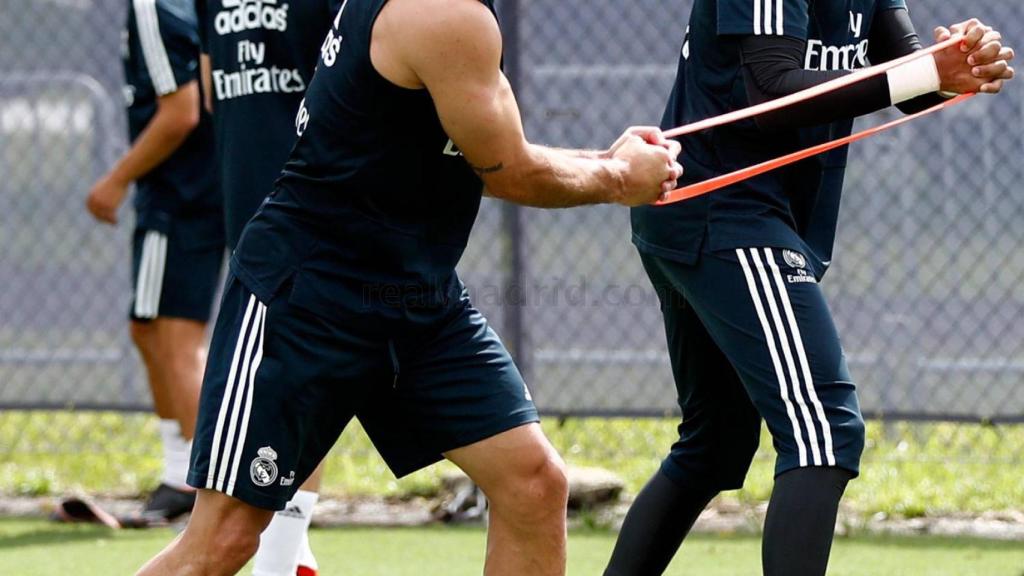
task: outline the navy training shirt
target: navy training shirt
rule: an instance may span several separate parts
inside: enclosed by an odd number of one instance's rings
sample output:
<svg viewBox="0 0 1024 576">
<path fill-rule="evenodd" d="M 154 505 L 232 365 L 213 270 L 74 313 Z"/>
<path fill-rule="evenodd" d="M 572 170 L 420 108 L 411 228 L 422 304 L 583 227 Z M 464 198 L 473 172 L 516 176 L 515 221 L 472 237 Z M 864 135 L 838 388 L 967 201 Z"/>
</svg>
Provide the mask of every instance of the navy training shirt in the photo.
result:
<svg viewBox="0 0 1024 576">
<path fill-rule="evenodd" d="M 388 310 L 393 318 L 441 310 L 458 301 L 462 288 L 454 269 L 464 251 L 479 208 L 484 185 L 444 131 L 429 92 L 402 88 L 381 77 L 370 60 L 372 27 L 387 0 L 348 0 L 337 14 L 322 45 L 319 63 L 296 118 L 297 141 L 273 192 L 244 231 L 232 259 L 232 270 L 261 301 L 268 302 L 284 283 L 294 277 L 290 301 L 332 317 L 353 310 Z M 493 11 L 492 1 L 483 3 Z"/>
<path fill-rule="evenodd" d="M 702 250 L 713 251 L 768 246 L 799 250 L 807 255 L 819 278 L 831 261 L 847 155 L 845 147 L 694 199 L 662 207 L 646 206 L 632 209 L 633 241 L 641 251 L 686 263 L 695 263 Z M 740 38 L 751 35 L 783 35 L 806 40 L 805 68 L 812 70 L 851 70 L 868 66 L 869 36 L 874 15 L 884 10 L 906 7 L 902 0 L 695 0 L 681 55 L 676 81 L 661 126 L 668 129 L 750 106 L 741 61 Z M 680 185 L 698 182 L 852 133 L 853 118 L 816 127 L 776 131 L 759 130 L 752 119 L 681 138 L 682 162 L 686 171 Z"/>
<path fill-rule="evenodd" d="M 342 0 L 197 0 L 202 50 L 211 60 L 214 116 L 221 189 L 224 196 L 227 244 L 231 249 L 235 247 L 245 225 L 271 190 L 295 142 L 295 115 L 317 63 L 321 45 Z"/>
<path fill-rule="evenodd" d="M 122 56 L 126 83 L 125 90 L 130 138 L 133 142 L 152 120 L 157 110 L 158 98 L 175 92 L 182 86 L 198 80 L 198 64 L 199 48 L 196 14 L 191 0 L 133 0 L 129 5 L 126 28 L 123 35 Z M 136 182 L 135 207 L 139 226 L 163 228 L 175 217 L 219 213 L 221 201 L 212 160 L 214 153 L 213 129 L 209 116 L 203 111 L 200 116 L 200 123 L 172 155 Z"/>
</svg>

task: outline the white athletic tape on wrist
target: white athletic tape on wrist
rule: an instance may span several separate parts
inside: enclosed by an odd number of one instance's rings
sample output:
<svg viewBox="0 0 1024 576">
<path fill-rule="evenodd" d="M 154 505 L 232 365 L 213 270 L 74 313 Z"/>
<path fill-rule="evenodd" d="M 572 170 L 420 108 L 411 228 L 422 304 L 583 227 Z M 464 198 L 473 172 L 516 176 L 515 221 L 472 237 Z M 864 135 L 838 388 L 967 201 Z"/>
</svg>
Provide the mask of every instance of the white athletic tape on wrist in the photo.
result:
<svg viewBox="0 0 1024 576">
<path fill-rule="evenodd" d="M 891 104 L 896 105 L 913 99 L 923 95 L 938 92 L 941 86 L 940 78 L 934 57 L 922 57 L 900 65 L 886 72 L 888 83 Z"/>
</svg>

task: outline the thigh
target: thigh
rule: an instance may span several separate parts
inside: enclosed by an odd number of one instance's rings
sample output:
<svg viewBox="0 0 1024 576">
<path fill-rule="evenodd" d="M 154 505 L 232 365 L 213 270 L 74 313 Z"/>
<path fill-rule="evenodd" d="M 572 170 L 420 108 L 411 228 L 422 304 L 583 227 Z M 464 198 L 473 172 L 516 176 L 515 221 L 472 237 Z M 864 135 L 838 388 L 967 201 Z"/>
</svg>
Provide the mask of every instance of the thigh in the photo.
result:
<svg viewBox="0 0 1024 576">
<path fill-rule="evenodd" d="M 857 472 L 863 441 L 863 426 L 855 389 L 848 372 L 833 319 L 820 287 L 807 268 L 805 258 L 794 251 L 770 248 L 753 248 L 704 255 L 699 265 L 681 277 L 679 284 L 711 336 L 736 370 L 748 394 L 772 432 L 779 455 L 777 473 L 801 466 L 839 466 Z"/>
<path fill-rule="evenodd" d="M 222 492 L 259 508 L 281 509 L 323 458 L 376 383 L 382 378 L 387 348 L 349 336 L 340 327 L 288 303 L 287 289 L 269 303 L 262 303 L 233 275 L 228 281 L 211 346 L 203 387 L 189 478 L 191 486 Z"/>
<path fill-rule="evenodd" d="M 662 310 L 669 353 L 682 419 L 678 428 L 679 436 L 663 466 L 664 473 L 681 484 L 713 482 L 718 489 L 740 488 L 759 442 L 761 419 L 732 364 L 711 336 L 690 302 L 679 288 L 680 276 L 687 274 L 689 266 L 648 255 L 642 255 L 643 264 L 659 296 Z"/>
<path fill-rule="evenodd" d="M 391 388 L 358 416 L 395 475 L 402 476 L 439 461 L 444 453 L 476 443 L 521 426 L 539 421 L 538 413 L 523 379 L 503 344 L 478 311 L 466 302 L 438 328 L 414 338 L 397 339 L 391 343 L 395 376 Z"/>
</svg>

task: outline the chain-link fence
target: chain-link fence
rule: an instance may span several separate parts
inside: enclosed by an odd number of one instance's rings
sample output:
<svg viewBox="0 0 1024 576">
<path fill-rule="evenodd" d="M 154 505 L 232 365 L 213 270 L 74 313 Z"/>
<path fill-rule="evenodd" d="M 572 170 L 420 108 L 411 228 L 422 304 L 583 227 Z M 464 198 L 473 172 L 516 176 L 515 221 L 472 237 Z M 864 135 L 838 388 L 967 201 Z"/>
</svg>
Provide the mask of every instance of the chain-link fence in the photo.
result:
<svg viewBox="0 0 1024 576">
<path fill-rule="evenodd" d="M 853 147 L 835 261 L 825 283 L 867 414 L 891 419 L 1022 422 L 1024 417 L 1024 219 L 1024 96 L 1015 85 L 998 98 L 983 98 Z M 127 0 L 0 0 L 0 409 L 146 409 L 148 390 L 126 331 L 129 286 L 128 225 L 114 230 L 96 225 L 83 209 L 85 191 L 125 146 L 119 47 Z M 558 211 L 531 210 L 486 200 L 461 272 L 476 300 L 514 352 L 543 411 L 565 416 L 664 415 L 676 410 L 659 309 L 630 241 L 627 210 L 611 207 Z M 626 125 L 657 123 L 671 86 L 691 3 L 685 0 L 503 0 L 498 3 L 506 35 L 506 66 L 517 92 L 530 140 L 557 146 L 605 148 Z M 1000 27 L 1009 40 L 1024 39 L 1024 4 L 1014 0 L 909 0 L 919 31 L 977 16 Z"/>
</svg>

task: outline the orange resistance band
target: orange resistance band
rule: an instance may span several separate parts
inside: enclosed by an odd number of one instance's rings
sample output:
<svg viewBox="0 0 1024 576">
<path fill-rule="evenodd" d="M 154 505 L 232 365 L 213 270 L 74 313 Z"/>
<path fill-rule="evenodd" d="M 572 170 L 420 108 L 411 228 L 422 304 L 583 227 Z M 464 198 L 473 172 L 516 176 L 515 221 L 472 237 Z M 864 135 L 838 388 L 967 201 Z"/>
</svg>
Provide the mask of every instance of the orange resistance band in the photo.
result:
<svg viewBox="0 0 1024 576">
<path fill-rule="evenodd" d="M 773 170 L 848 144 L 865 139 L 916 119 L 950 107 L 971 98 L 975 94 L 963 94 L 924 111 L 842 138 L 796 152 L 753 166 L 677 189 L 665 195 L 655 205 L 665 205 L 697 197 Z M 958 35 L 928 48 L 895 60 L 861 70 L 845 76 L 769 102 L 666 131 L 664 135 L 670 138 L 692 133 L 750 118 L 787 107 L 851 85 L 886 72 L 910 61 L 941 51 L 962 41 L 962 37 Z"/>
</svg>

